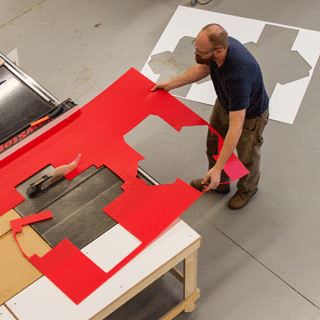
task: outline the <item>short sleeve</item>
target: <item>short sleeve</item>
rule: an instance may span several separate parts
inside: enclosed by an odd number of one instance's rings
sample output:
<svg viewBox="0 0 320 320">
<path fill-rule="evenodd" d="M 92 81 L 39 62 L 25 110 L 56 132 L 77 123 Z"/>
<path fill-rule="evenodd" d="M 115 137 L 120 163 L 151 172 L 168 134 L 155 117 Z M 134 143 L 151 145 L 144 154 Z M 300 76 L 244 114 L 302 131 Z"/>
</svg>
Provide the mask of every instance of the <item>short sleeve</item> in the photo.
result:
<svg viewBox="0 0 320 320">
<path fill-rule="evenodd" d="M 235 80 L 231 79 L 228 79 L 226 85 L 227 94 L 229 98 L 229 111 L 236 111 L 246 109 L 249 107 L 250 101 L 250 97 L 252 86 L 251 82 L 245 79 L 239 79 Z"/>
</svg>

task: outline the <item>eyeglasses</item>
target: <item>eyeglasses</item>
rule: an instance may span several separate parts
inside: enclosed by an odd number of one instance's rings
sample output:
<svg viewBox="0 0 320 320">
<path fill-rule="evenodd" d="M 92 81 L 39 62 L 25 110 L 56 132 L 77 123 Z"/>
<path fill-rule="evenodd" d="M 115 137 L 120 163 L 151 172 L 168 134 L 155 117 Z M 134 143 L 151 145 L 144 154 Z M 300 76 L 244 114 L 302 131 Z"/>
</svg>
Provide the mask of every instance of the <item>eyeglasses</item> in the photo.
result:
<svg viewBox="0 0 320 320">
<path fill-rule="evenodd" d="M 197 47 L 196 49 L 195 42 L 196 39 L 195 39 L 191 42 L 194 48 L 197 52 L 198 53 L 202 55 L 205 55 L 219 49 L 221 49 L 221 47 L 218 47 L 211 50 L 207 52 L 200 51 Z"/>
</svg>

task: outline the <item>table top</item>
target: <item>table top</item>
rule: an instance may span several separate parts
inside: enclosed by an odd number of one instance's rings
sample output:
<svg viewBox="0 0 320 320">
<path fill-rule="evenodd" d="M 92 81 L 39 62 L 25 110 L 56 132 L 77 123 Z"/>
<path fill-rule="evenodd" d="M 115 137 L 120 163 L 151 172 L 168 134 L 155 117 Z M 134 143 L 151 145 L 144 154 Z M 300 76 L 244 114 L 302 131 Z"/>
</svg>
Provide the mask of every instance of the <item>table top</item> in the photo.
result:
<svg viewBox="0 0 320 320">
<path fill-rule="evenodd" d="M 70 319 L 85 320 L 92 317 L 121 296 L 188 247 L 201 238 L 199 234 L 178 218 L 172 226 L 118 272 L 88 297 L 78 305 L 75 304 L 66 296 L 49 280 L 44 276 L 18 294 L 5 303 L 19 319 L 49 320 L 64 319 Z M 123 228 L 119 223 L 85 247 L 81 251 L 85 254 L 102 269 L 107 272 L 140 244 L 140 241 Z"/>
</svg>

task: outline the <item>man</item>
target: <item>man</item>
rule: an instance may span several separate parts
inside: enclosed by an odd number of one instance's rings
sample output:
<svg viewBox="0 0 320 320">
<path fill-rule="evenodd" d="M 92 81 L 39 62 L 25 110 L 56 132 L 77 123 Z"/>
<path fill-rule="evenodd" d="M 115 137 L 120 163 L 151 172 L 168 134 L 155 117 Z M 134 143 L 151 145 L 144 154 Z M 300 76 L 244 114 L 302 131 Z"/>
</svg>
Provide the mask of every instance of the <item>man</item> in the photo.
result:
<svg viewBox="0 0 320 320">
<path fill-rule="evenodd" d="M 193 42 L 195 50 L 195 57 L 197 64 L 182 75 L 156 85 L 152 90 L 163 89 L 167 91 L 188 84 L 199 81 L 210 74 L 217 96 L 209 124 L 224 138 L 224 143 L 217 162 L 213 159 L 212 155 L 217 154 L 218 137 L 209 130 L 207 138 L 207 152 L 209 163 L 209 170 L 203 179 L 192 180 L 191 185 L 201 191 L 208 191 L 212 189 L 217 192 L 227 194 L 230 190 L 227 176 L 222 170 L 233 151 L 237 149 L 239 159 L 250 173 L 238 180 L 237 191 L 229 201 L 228 206 L 232 209 L 238 209 L 247 204 L 253 195 L 257 192 L 260 175 L 260 148 L 263 142 L 262 133 L 268 120 L 268 107 L 269 99 L 264 86 L 261 70 L 256 60 L 244 46 L 237 40 L 228 36 L 224 28 L 217 24 L 211 24 L 204 27 Z"/>
</svg>

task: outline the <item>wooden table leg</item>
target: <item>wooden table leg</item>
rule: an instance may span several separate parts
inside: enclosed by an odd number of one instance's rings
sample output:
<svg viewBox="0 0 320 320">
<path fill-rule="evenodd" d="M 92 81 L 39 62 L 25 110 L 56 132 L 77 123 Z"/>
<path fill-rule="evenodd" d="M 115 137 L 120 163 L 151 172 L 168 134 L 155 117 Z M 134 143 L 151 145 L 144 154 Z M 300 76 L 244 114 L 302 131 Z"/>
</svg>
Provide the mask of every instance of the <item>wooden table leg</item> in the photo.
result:
<svg viewBox="0 0 320 320">
<path fill-rule="evenodd" d="M 169 271 L 179 280 L 179 281 L 183 283 L 183 301 L 181 302 L 170 311 L 162 317 L 161 316 L 160 320 L 171 320 L 176 316 L 183 311 L 187 312 L 191 312 L 196 308 L 195 302 L 200 296 L 200 291 L 197 287 L 197 249 L 193 253 L 183 260 L 184 266 L 184 275 L 178 270 L 174 268 Z"/>
<path fill-rule="evenodd" d="M 184 260 L 184 299 L 186 299 L 197 290 L 197 255 L 198 251 L 196 250 L 189 256 Z M 192 312 L 195 308 L 195 302 L 192 302 L 186 307 L 185 312 Z"/>
</svg>

